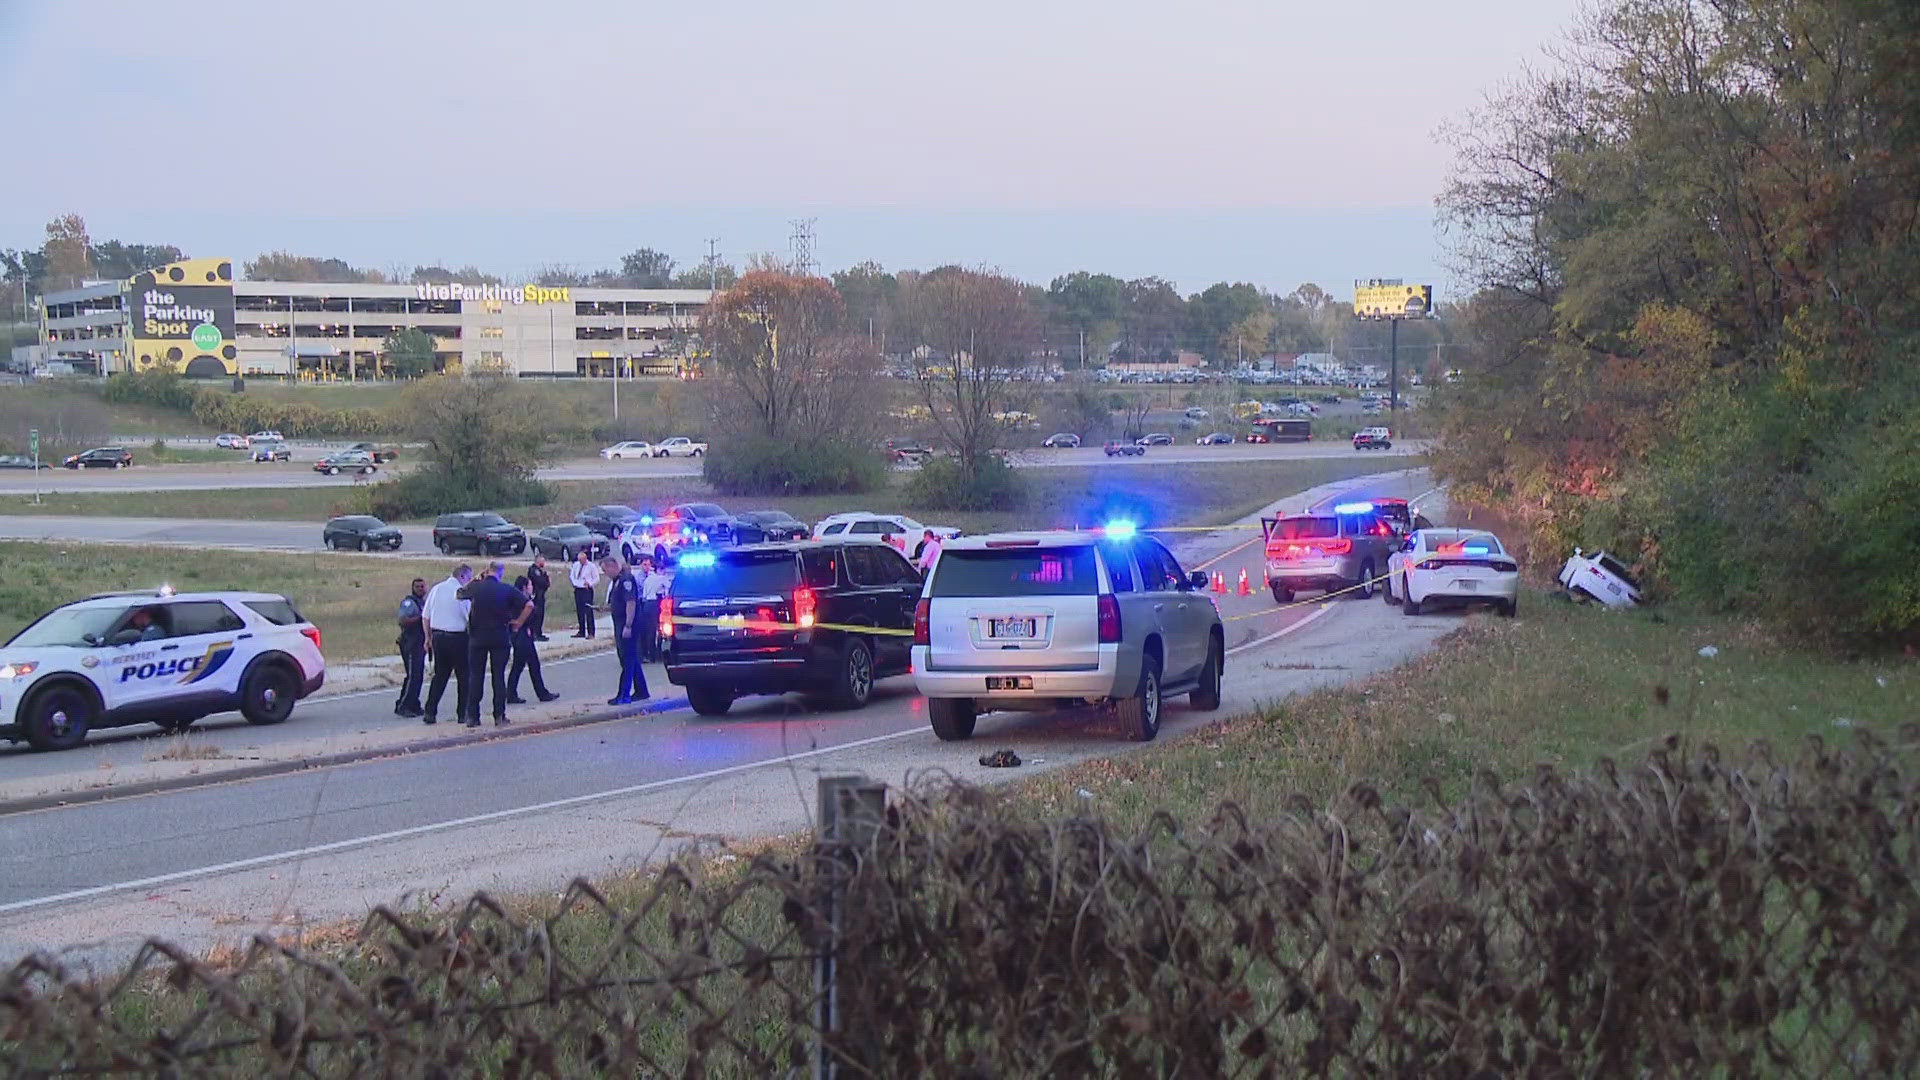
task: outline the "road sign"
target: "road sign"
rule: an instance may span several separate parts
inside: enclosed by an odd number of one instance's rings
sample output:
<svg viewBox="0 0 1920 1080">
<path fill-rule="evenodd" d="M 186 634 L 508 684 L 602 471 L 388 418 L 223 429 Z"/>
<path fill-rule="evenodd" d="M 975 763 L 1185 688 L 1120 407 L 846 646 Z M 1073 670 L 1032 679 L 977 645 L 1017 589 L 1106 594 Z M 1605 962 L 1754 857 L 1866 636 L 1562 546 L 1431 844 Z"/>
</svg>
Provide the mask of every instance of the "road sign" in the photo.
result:
<svg viewBox="0 0 1920 1080">
<path fill-rule="evenodd" d="M 39 455 L 39 433 L 37 427 L 30 430 L 30 436 L 29 443 L 30 455 L 37 467 Z"/>
</svg>

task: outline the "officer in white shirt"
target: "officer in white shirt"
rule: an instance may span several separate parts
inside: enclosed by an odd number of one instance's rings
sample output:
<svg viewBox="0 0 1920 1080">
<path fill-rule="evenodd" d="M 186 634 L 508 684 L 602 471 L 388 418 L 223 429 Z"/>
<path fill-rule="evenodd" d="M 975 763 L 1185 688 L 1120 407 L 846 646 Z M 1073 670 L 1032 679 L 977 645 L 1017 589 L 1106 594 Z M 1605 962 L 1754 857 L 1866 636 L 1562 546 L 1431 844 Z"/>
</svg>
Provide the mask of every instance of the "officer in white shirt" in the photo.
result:
<svg viewBox="0 0 1920 1080">
<path fill-rule="evenodd" d="M 569 571 L 569 581 L 573 588 L 578 626 L 573 638 L 593 638 L 596 632 L 594 606 L 594 592 L 601 579 L 601 572 L 588 550 L 581 550 Z"/>
<path fill-rule="evenodd" d="M 426 631 L 426 647 L 434 669 L 424 707 L 423 723 L 431 725 L 437 722 L 437 709 L 450 675 L 456 682 L 457 716 L 466 717 L 472 698 L 469 674 L 468 617 L 470 601 L 459 598 L 458 592 L 473 578 L 471 567 L 462 563 L 445 579 L 428 591 L 423 605 L 422 624 Z"/>
<path fill-rule="evenodd" d="M 931 569 L 941 553 L 942 547 L 942 542 L 939 536 L 929 528 L 925 533 L 918 555 L 918 567 L 924 577 Z"/>
<path fill-rule="evenodd" d="M 672 580 L 651 558 L 644 557 L 640 560 L 644 573 L 641 585 L 640 632 L 640 653 L 642 661 L 653 662 L 660 659 L 658 624 L 661 602 Z"/>
</svg>

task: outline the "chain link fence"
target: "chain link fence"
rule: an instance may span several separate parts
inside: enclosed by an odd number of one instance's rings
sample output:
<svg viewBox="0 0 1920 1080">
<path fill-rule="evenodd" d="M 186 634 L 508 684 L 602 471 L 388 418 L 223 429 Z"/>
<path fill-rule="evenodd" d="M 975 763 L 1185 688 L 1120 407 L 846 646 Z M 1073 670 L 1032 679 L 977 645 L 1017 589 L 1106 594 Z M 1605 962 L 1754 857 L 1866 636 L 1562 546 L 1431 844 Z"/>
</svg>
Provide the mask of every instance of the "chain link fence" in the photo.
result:
<svg viewBox="0 0 1920 1080">
<path fill-rule="evenodd" d="M 1840 751 L 1814 740 L 1783 762 L 1759 745 L 1735 762 L 1674 740 L 1631 767 L 1604 761 L 1588 776 L 1541 771 L 1523 785 L 1493 781 L 1418 809 L 1394 808 L 1362 784 L 1337 803 L 1258 821 L 1225 804 L 1204 824 L 1163 818 L 1126 832 L 1092 816 L 1043 820 L 1004 796 L 952 784 L 881 797 L 871 785 L 823 790 L 823 838 L 809 851 L 712 871 L 713 862 L 676 863 L 617 901 L 577 881 L 552 912 L 529 918 L 479 895 L 451 915 L 375 911 L 348 947 L 302 952 L 261 937 L 239 961 L 217 966 L 154 942 L 115 980 L 86 979 L 47 956 L 28 957 L 0 978 L 0 1051 L 12 1075 L 519 1077 L 589 1075 L 1079 1076 L 1912 1075 L 1920 1071 L 1920 851 L 1911 726 L 1892 745 L 1862 734 Z"/>
</svg>

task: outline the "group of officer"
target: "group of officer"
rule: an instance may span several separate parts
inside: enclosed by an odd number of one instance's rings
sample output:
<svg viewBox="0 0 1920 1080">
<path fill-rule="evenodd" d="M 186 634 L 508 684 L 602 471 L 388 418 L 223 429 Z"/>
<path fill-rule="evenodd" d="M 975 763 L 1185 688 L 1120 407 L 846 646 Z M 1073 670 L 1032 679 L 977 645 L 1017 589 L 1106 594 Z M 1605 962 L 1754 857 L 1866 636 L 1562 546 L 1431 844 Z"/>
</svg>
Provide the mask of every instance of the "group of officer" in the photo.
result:
<svg viewBox="0 0 1920 1080">
<path fill-rule="evenodd" d="M 429 590 L 424 579 L 415 578 L 396 612 L 404 677 L 394 714 L 434 724 L 448 679 L 455 682 L 458 721 L 478 728 L 482 701 L 490 674 L 494 724 L 507 725 L 506 705 L 525 703 L 518 691 L 522 671 L 529 673 L 537 698 L 544 703 L 559 698 L 545 685 L 536 644 L 545 640 L 544 619 L 550 580 L 544 555 L 536 554 L 525 575 L 506 584 L 504 562 L 490 562 L 479 576 L 465 563 Z M 597 566 L 585 551 L 568 571 L 576 596 L 577 638 L 596 637 L 592 592 L 603 576 L 608 582 L 607 599 L 621 671 L 618 690 L 609 705 L 627 705 L 649 698 L 641 663 L 658 657 L 657 615 L 669 578 L 648 559 L 643 559 L 640 578 L 618 558 L 603 558 Z M 426 681 L 426 659 L 433 658 L 431 682 Z M 424 706 L 419 698 L 423 682 L 428 686 Z"/>
</svg>

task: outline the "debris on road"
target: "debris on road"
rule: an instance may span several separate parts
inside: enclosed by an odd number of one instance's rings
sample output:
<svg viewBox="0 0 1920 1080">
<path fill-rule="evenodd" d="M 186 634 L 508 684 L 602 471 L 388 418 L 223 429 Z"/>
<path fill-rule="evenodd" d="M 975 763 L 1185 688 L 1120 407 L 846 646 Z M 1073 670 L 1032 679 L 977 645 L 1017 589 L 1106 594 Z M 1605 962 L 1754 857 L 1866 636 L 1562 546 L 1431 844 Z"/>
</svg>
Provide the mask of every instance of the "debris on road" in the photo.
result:
<svg viewBox="0 0 1920 1080">
<path fill-rule="evenodd" d="M 1016 767 L 1023 763 L 1016 753 L 1009 749 L 1004 749 L 981 757 L 979 761 L 982 766 L 997 768 Z"/>
</svg>

